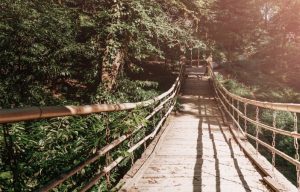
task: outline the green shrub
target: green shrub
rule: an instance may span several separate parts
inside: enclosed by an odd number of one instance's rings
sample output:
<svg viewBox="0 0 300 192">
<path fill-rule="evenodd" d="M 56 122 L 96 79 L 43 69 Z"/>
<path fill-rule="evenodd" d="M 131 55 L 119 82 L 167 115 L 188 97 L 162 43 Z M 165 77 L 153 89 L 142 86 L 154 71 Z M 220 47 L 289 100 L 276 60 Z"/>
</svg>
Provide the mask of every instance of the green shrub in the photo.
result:
<svg viewBox="0 0 300 192">
<path fill-rule="evenodd" d="M 294 122 L 293 115 L 292 113 L 283 111 L 277 111 L 276 114 L 276 127 L 287 131 L 293 131 Z M 270 125 L 274 124 L 273 123 L 273 110 L 263 110 L 263 111 L 261 115 L 261 120 L 266 123 Z"/>
</svg>

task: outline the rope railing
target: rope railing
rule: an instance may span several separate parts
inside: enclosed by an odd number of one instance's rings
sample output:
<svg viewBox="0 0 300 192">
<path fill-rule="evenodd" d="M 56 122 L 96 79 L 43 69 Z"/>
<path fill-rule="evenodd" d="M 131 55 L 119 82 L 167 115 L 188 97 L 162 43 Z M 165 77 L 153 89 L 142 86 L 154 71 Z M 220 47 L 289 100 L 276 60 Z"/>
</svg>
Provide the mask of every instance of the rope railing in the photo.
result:
<svg viewBox="0 0 300 192">
<path fill-rule="evenodd" d="M 169 90 L 154 98 L 146 101 L 134 103 L 112 104 L 100 104 L 80 106 L 42 107 L 34 107 L 18 109 L 0 109 L 0 123 L 4 128 L 9 124 L 24 121 L 70 116 L 79 116 L 97 113 L 110 113 L 120 111 L 129 111 L 133 109 L 149 108 L 149 107 L 153 106 L 144 119 L 147 121 L 155 117 L 158 113 L 162 113 L 164 115 L 157 117 L 159 119 L 149 133 L 135 143 L 130 141 L 131 144 L 127 150 L 127 154 L 131 154 L 148 141 L 154 138 L 163 124 L 174 108 L 176 102 L 176 98 L 181 86 L 181 82 L 183 74 L 183 65 L 180 68 L 179 74 L 175 81 Z M 110 156 L 110 152 L 125 141 L 131 138 L 141 130 L 147 126 L 143 123 L 141 123 L 134 127 L 131 131 L 127 132 L 115 139 L 112 139 L 110 135 L 110 129 L 107 125 L 105 136 L 109 142 L 101 148 L 96 150 L 92 155 L 85 160 L 79 163 L 69 170 L 62 173 L 45 185 L 37 189 L 37 191 L 49 191 L 57 187 L 89 165 L 96 162 L 101 157 L 105 156 L 106 164 L 90 181 L 86 182 L 80 191 L 87 191 L 96 184 L 102 177 L 106 176 L 107 183 L 110 183 L 109 178 L 110 172 L 124 160 L 129 156 L 120 154 L 118 158 L 114 159 Z"/>
<path fill-rule="evenodd" d="M 271 160 L 273 172 L 276 165 L 276 155 L 282 158 L 295 166 L 296 174 L 296 182 L 299 191 L 300 188 L 300 178 L 299 180 L 300 173 L 299 150 L 299 144 L 298 140 L 300 137 L 298 130 L 298 115 L 300 112 L 300 104 L 286 103 L 281 103 L 263 102 L 249 99 L 238 96 L 228 91 L 217 78 L 211 67 L 207 67 L 215 93 L 222 107 L 230 117 L 244 137 L 253 141 L 257 155 L 259 152 L 259 146 L 261 146 L 268 150 L 271 154 Z M 285 151 L 279 149 L 276 145 L 278 135 L 284 136 L 292 139 L 294 142 L 289 144 L 293 146 L 295 153 L 295 157 L 293 157 Z M 293 130 L 286 130 L 277 126 L 277 119 L 279 111 L 286 113 L 293 117 Z M 272 111 L 272 120 L 271 125 L 261 120 L 262 113 L 266 111 L 267 110 Z M 270 145 L 268 142 L 264 141 L 266 136 L 262 131 L 266 131 L 270 132 L 270 139 L 271 137 Z M 244 122 L 240 122 L 242 118 Z"/>
</svg>

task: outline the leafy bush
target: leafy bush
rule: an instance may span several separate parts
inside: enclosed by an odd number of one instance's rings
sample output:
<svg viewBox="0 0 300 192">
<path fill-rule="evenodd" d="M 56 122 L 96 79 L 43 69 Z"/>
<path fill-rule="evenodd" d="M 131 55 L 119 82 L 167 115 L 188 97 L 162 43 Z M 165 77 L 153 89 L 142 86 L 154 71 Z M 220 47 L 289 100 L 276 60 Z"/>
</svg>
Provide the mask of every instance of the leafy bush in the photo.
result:
<svg viewBox="0 0 300 192">
<path fill-rule="evenodd" d="M 285 89 L 275 91 L 277 90 L 270 91 L 270 97 L 274 100 L 278 102 L 289 103 L 300 103 L 300 94 L 294 91 L 293 89 L 289 88 L 283 88 Z"/>
<path fill-rule="evenodd" d="M 101 148 L 113 140 L 126 133 L 132 132 L 135 127 L 142 124 L 146 126 L 147 122 L 144 119 L 146 114 L 145 110 L 138 109 L 130 112 L 117 112 L 106 114 L 100 114 L 90 115 L 86 117 L 66 117 L 22 123 L 16 123 L 0 128 L 9 130 L 9 137 L 5 140 L 13 143 L 12 147 L 7 147 L 1 136 L 1 151 L 2 157 L 0 173 L 0 187 L 7 192 L 13 189 L 19 191 L 30 191 L 44 185 L 52 179 L 69 170 L 95 153 L 96 150 Z M 105 164 L 105 160 L 103 156 L 96 162 L 86 167 L 77 174 L 57 188 L 60 191 L 74 190 L 94 176 Z M 127 141 L 111 152 L 112 158 L 116 158 L 121 154 L 129 156 L 123 152 L 129 147 Z M 145 136 L 146 132 L 143 130 L 133 137 L 132 142 L 136 142 Z M 112 182 L 118 178 L 118 170 L 112 172 L 111 178 Z M 12 182 L 12 178 L 17 172 L 17 183 Z M 10 168 L 10 161 L 15 161 L 14 170 Z M 109 141 L 106 136 L 107 132 L 106 127 L 109 127 Z"/>
<path fill-rule="evenodd" d="M 293 129 L 294 123 L 293 114 L 289 112 L 281 111 L 276 111 L 276 127 L 287 131 L 294 131 Z M 268 124 L 271 125 L 273 124 L 273 110 L 263 110 L 262 114 L 261 115 L 261 119 L 263 122 Z"/>
<path fill-rule="evenodd" d="M 216 80 L 220 82 L 220 83 L 224 85 L 224 86 L 228 91 L 232 93 L 240 96 L 249 98 L 253 98 L 253 94 L 251 88 L 243 84 L 238 82 L 237 80 L 231 79 L 224 79 L 224 77 L 220 74 L 219 73 L 216 77 Z"/>
</svg>

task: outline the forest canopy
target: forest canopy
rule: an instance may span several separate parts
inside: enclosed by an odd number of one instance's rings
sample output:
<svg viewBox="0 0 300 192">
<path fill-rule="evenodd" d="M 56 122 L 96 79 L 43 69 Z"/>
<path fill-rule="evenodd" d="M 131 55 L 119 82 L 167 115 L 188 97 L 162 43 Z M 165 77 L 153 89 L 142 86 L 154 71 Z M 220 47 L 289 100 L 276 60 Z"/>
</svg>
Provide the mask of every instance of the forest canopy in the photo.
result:
<svg viewBox="0 0 300 192">
<path fill-rule="evenodd" d="M 21 1 L 3 0 L 0 4 L 0 49 L 1 79 L 0 83 L 1 107 L 6 108 L 28 105 L 46 105 L 64 102 L 60 95 L 68 94 L 68 87 L 74 87 L 79 102 L 92 102 L 91 98 L 84 98 L 79 87 L 87 89 L 90 95 L 95 95 L 98 89 L 109 91 L 113 90 L 122 71 L 133 70 L 139 67 L 139 62 L 152 56 L 171 57 L 177 60 L 178 53 L 187 51 L 191 48 L 200 48 L 202 58 L 206 58 L 210 54 L 214 54 L 215 59 L 221 62 L 232 62 L 236 60 L 252 58 L 259 63 L 267 63 L 274 67 L 286 68 L 296 66 L 299 58 L 300 12 L 300 3 L 296 0 L 287 1 L 279 0 L 251 0 L 247 1 L 229 0 L 174 0 L 170 1 L 160 0 L 116 0 L 112 1 L 98 0 L 81 1 L 77 0 L 37 1 Z"/>
</svg>

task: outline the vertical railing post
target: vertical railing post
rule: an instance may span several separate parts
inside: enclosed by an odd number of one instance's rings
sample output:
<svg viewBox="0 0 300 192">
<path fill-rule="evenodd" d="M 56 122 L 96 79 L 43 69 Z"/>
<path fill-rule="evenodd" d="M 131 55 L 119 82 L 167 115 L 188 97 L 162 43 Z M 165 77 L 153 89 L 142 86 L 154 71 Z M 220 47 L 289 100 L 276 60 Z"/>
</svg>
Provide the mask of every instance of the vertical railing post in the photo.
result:
<svg viewBox="0 0 300 192">
<path fill-rule="evenodd" d="M 227 95 L 224 96 L 226 97 L 228 102 L 227 101 L 227 106 L 226 104 L 229 114 L 232 114 L 231 108 L 231 104 L 232 100 L 231 99 L 227 94 L 228 93 L 223 93 Z"/>
<path fill-rule="evenodd" d="M 245 134 L 247 137 L 247 121 L 245 117 L 244 119 L 244 128 Z M 247 117 L 247 105 L 249 104 L 245 103 L 244 104 L 244 116 Z"/>
<path fill-rule="evenodd" d="M 232 106 L 231 105 L 232 110 L 232 114 L 233 118 L 235 118 L 235 114 L 234 105 L 234 100 L 235 99 L 231 98 L 231 102 Z"/>
<path fill-rule="evenodd" d="M 111 139 L 110 135 L 109 120 L 109 113 L 107 113 L 105 114 L 106 122 L 106 128 L 105 133 L 106 145 L 108 145 L 109 144 Z M 107 167 L 111 162 L 112 161 L 111 158 L 110 152 L 107 152 L 105 155 L 105 161 Z M 106 182 L 108 189 L 111 185 L 110 178 L 110 174 L 109 172 L 105 174 L 106 178 Z"/>
<path fill-rule="evenodd" d="M 134 135 L 132 135 L 129 140 L 128 145 L 129 149 L 130 148 L 134 145 Z M 131 167 L 132 167 L 135 161 L 134 150 L 130 155 L 131 163 Z M 130 116 L 131 118 L 131 114 L 135 113 L 132 111 L 130 112 Z"/>
<path fill-rule="evenodd" d="M 259 128 L 258 124 L 256 124 L 256 153 L 258 156 L 258 141 L 259 137 L 258 139 L 259 133 Z M 259 108 L 257 105 L 256 110 L 256 123 L 260 123 L 259 122 Z"/>
<path fill-rule="evenodd" d="M 295 158 L 299 163 L 299 147 L 298 138 L 294 137 L 294 141 L 295 153 Z M 294 133 L 298 133 L 298 124 L 297 113 L 293 113 L 294 123 Z M 297 185 L 299 192 L 300 190 L 300 167 L 298 166 L 296 166 L 297 181 Z"/>
<path fill-rule="evenodd" d="M 272 136 L 272 148 L 273 146 L 272 155 L 272 169 L 274 173 L 275 165 L 275 160 L 276 156 L 275 151 L 274 152 L 276 145 L 275 147 L 276 143 L 276 133 L 277 132 L 273 131 Z M 273 128 L 276 128 L 277 124 L 276 126 L 276 119 L 277 113 L 275 110 L 273 113 Z"/>
<path fill-rule="evenodd" d="M 237 109 L 239 113 L 240 111 L 240 103 L 237 99 Z M 237 114 L 237 119 L 239 125 L 240 123 L 240 116 L 238 112 Z"/>
</svg>

